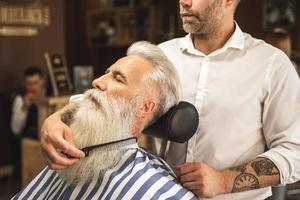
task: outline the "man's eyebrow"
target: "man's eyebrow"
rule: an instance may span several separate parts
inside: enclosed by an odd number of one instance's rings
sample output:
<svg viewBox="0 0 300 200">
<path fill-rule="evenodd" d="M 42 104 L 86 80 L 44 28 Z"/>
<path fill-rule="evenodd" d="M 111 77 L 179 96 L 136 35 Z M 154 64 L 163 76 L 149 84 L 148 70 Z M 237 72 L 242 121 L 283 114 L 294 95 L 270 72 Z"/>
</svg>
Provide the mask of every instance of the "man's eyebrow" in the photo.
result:
<svg viewBox="0 0 300 200">
<path fill-rule="evenodd" d="M 117 70 L 112 70 L 113 75 L 116 76 L 118 75 L 122 77 L 123 80 L 124 78 L 124 82 L 128 82 L 127 81 L 126 75 L 121 71 Z"/>
</svg>

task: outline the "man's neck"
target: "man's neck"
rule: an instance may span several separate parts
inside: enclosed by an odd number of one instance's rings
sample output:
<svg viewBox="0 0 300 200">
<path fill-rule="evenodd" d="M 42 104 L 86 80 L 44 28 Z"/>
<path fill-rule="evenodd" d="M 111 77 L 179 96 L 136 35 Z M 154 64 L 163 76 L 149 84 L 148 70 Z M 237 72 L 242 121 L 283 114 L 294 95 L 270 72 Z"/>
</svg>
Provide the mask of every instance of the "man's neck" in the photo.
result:
<svg viewBox="0 0 300 200">
<path fill-rule="evenodd" d="M 231 22 L 233 23 L 228 23 L 228 25 L 223 25 L 218 32 L 214 35 L 192 35 L 193 43 L 195 48 L 199 51 L 207 55 L 218 49 L 222 48 L 228 40 L 232 35 L 234 33 L 235 27 L 234 21 Z"/>
</svg>

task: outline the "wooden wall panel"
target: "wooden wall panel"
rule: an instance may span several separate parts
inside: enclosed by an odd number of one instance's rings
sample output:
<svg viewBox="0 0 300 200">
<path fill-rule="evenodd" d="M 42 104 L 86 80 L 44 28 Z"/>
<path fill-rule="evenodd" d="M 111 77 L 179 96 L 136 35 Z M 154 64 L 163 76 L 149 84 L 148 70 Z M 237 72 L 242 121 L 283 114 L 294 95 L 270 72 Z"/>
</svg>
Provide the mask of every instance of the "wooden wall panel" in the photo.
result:
<svg viewBox="0 0 300 200">
<path fill-rule="evenodd" d="M 65 39 L 64 32 L 65 34 L 64 13 L 64 0 L 41 0 L 42 4 L 50 7 L 50 26 L 43 29 L 39 31 L 39 35 L 30 37 L 14 37 L 0 36 L 0 92 L 7 91 L 20 86 L 23 82 L 22 77 L 23 70 L 30 65 L 40 65 L 46 72 L 46 65 L 45 60 L 43 55 L 45 51 L 62 53 L 65 52 Z M 15 0 L 16 5 L 24 5 L 26 1 L 20 0 Z"/>
<path fill-rule="evenodd" d="M 41 0 L 42 4 L 50 7 L 50 26 L 40 30 L 39 35 L 30 37 L 8 37 L 0 36 L 0 110 L 1 114 L 0 119 L 0 165 L 4 165 L 8 164 L 13 160 L 12 156 L 11 141 L 11 134 L 9 130 L 9 110 L 8 93 L 14 89 L 23 85 L 23 70 L 30 65 L 36 65 L 41 66 L 44 71 L 46 71 L 46 63 L 44 57 L 44 53 L 45 51 L 62 53 L 65 52 L 65 31 L 64 0 Z M 18 0 L 14 0 L 15 5 L 25 5 L 30 1 Z"/>
</svg>

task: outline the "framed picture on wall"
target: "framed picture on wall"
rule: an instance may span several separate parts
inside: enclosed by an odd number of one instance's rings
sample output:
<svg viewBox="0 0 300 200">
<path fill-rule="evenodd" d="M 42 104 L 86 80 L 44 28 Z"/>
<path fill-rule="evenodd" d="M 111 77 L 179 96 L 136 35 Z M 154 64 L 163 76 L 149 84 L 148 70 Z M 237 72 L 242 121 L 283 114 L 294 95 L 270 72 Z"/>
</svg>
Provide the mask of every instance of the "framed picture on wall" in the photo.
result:
<svg viewBox="0 0 300 200">
<path fill-rule="evenodd" d="M 264 0 L 263 11 L 263 28 L 267 30 L 270 30 L 276 27 L 280 27 L 288 29 L 293 29 L 297 27 L 297 0 Z"/>
<path fill-rule="evenodd" d="M 74 66 L 73 71 L 74 89 L 76 93 L 82 93 L 86 91 L 87 89 L 91 88 L 91 84 L 94 77 L 94 75 L 93 66 Z"/>
<path fill-rule="evenodd" d="M 53 90 L 54 96 L 58 96 L 70 94 L 72 91 L 72 85 L 67 66 L 66 60 L 64 55 L 60 54 L 51 54 L 47 52 L 46 51 L 45 56 L 52 86 Z"/>
<path fill-rule="evenodd" d="M 126 46 L 130 45 L 133 41 L 137 40 L 137 30 L 136 26 L 131 26 L 130 24 L 131 20 L 135 19 L 135 12 L 133 8 L 129 7 L 113 7 L 97 10 L 90 10 L 87 14 L 87 30 L 88 42 L 89 46 L 95 47 L 104 46 Z"/>
</svg>

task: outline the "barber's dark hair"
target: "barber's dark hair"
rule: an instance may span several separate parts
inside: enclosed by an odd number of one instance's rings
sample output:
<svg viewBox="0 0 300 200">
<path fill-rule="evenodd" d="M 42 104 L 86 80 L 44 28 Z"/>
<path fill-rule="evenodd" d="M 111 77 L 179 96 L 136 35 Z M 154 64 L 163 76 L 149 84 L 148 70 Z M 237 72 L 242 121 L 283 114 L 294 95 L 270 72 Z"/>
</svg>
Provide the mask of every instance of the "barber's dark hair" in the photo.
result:
<svg viewBox="0 0 300 200">
<path fill-rule="evenodd" d="M 39 67 L 35 66 L 31 66 L 27 67 L 24 71 L 23 76 L 24 74 L 24 78 L 27 77 L 37 75 L 39 75 L 42 79 L 44 76 L 42 71 Z"/>
</svg>

